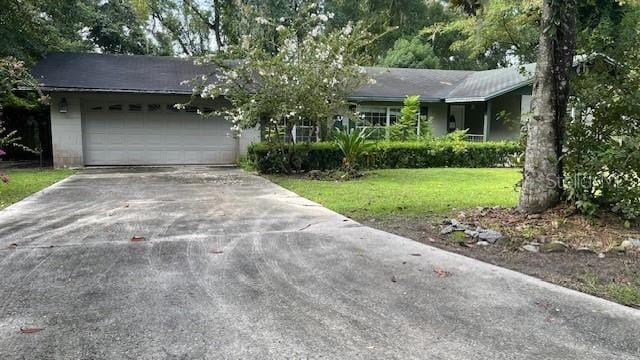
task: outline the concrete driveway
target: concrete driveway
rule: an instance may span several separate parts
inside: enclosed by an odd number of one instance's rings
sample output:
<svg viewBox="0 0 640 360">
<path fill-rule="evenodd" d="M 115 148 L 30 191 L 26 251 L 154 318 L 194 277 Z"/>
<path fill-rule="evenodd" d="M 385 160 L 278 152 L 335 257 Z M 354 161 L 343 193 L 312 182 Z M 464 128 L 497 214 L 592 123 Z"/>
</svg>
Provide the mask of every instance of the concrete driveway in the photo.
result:
<svg viewBox="0 0 640 360">
<path fill-rule="evenodd" d="M 149 168 L 85 171 L 0 213 L 0 359 L 318 359 L 638 359 L 640 355 L 640 312 L 543 282 L 521 274 L 452 254 L 355 223 L 258 177 L 234 169 L 190 168 Z M 129 241 L 134 236 L 144 237 L 146 241 Z"/>
</svg>

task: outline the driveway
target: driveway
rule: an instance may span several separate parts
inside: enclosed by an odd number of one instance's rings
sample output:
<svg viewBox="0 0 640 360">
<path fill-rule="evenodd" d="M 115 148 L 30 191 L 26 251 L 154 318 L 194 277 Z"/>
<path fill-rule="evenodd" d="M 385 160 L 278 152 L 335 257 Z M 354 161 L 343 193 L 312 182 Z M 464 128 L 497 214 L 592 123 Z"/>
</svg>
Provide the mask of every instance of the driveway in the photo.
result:
<svg viewBox="0 0 640 360">
<path fill-rule="evenodd" d="M 308 359 L 638 359 L 640 355 L 640 312 L 509 271 L 360 225 L 258 177 L 234 169 L 189 167 L 181 168 L 92 169 L 78 174 L 0 213 L 0 359 Z M 133 236 L 144 237 L 144 241 L 130 241 Z"/>
</svg>

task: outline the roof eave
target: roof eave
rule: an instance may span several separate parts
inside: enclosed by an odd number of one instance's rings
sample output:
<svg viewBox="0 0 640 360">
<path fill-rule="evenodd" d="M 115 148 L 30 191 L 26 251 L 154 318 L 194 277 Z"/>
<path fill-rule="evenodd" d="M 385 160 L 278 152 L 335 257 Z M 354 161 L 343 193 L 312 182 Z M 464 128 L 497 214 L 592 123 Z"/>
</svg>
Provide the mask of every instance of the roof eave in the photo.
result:
<svg viewBox="0 0 640 360">
<path fill-rule="evenodd" d="M 348 98 L 351 101 L 359 102 L 363 101 L 382 102 L 403 102 L 406 96 L 399 97 L 397 96 L 388 97 L 390 96 L 352 96 Z M 427 98 L 421 96 L 420 99 L 421 102 L 441 102 L 445 99 L 441 98 Z"/>
<path fill-rule="evenodd" d="M 84 92 L 107 93 L 125 93 L 148 94 L 156 94 L 179 95 L 190 95 L 193 93 L 188 91 L 170 90 L 156 90 L 134 89 L 113 89 L 91 88 L 67 87 L 57 87 L 46 86 L 39 88 L 45 92 Z"/>
</svg>

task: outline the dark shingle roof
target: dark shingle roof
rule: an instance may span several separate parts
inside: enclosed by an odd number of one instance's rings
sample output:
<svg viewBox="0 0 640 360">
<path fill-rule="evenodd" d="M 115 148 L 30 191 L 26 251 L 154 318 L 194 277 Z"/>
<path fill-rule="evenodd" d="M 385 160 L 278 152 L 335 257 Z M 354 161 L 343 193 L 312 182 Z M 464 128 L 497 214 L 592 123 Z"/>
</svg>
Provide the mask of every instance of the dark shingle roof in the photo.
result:
<svg viewBox="0 0 640 360">
<path fill-rule="evenodd" d="M 471 74 L 446 96 L 446 102 L 478 101 L 483 101 L 503 94 L 529 84 L 533 81 L 533 76 L 535 71 L 536 64 L 527 64 L 522 67 L 514 67 L 475 72 Z"/>
<path fill-rule="evenodd" d="M 394 101 L 401 100 L 408 95 L 420 95 L 422 101 L 439 101 L 443 99 L 459 84 L 466 78 L 474 72 L 470 71 L 419 69 L 386 68 L 373 67 L 371 68 L 366 68 L 368 74 L 376 80 L 375 84 L 365 86 L 356 91 L 352 96 L 352 100 L 390 100 Z"/>
<path fill-rule="evenodd" d="M 377 80 L 375 84 L 366 86 L 360 89 L 352 96 L 352 100 L 381 100 L 398 101 L 409 95 L 420 95 L 422 101 L 466 102 L 475 101 L 485 101 L 531 83 L 535 69 L 535 64 L 526 64 L 522 72 L 520 67 L 506 68 L 483 71 L 469 71 L 447 70 L 383 68 L 367 68 L 367 73 Z"/>
<path fill-rule="evenodd" d="M 32 72 L 45 91 L 81 91 L 159 93 L 166 94 L 192 94 L 191 86 L 180 84 L 186 80 L 190 80 L 200 75 L 213 73 L 216 67 L 212 66 L 195 65 L 193 59 L 169 57 L 116 55 L 89 53 L 51 53 L 38 63 Z M 525 65 L 526 71 L 523 75 L 517 67 L 483 71 L 385 68 L 375 67 L 366 68 L 367 73 L 376 79 L 376 83 L 364 86 L 353 94 L 352 100 L 389 101 L 401 101 L 406 95 L 420 95 L 422 101 L 444 101 L 451 102 L 474 101 L 484 101 L 532 83 L 535 64 Z"/>
<path fill-rule="evenodd" d="M 133 92 L 179 94 L 191 94 L 191 87 L 187 85 L 181 85 L 181 82 L 209 72 L 205 67 L 194 64 L 193 59 L 187 59 L 171 57 L 146 56 L 113 55 L 89 53 L 51 53 L 39 62 L 32 71 L 36 79 L 42 86 L 44 90 L 72 91 L 77 90 L 92 91 Z"/>
</svg>

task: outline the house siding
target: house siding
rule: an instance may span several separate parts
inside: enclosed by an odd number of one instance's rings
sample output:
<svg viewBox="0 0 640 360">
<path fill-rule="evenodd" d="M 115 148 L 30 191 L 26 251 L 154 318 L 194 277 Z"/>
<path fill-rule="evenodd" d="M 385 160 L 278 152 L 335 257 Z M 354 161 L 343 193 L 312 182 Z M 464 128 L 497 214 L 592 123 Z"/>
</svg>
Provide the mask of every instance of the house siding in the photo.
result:
<svg viewBox="0 0 640 360">
<path fill-rule="evenodd" d="M 83 165 L 82 122 L 80 97 L 74 96 L 53 94 L 51 97 L 51 123 L 52 147 L 54 167 L 77 167 Z M 65 114 L 60 112 L 59 104 L 63 96 L 66 100 L 68 105 L 68 110 Z"/>
<path fill-rule="evenodd" d="M 448 104 L 442 102 L 437 103 L 427 103 L 426 105 L 428 108 L 428 114 L 432 121 L 431 125 L 432 127 L 432 133 L 434 137 L 443 136 L 447 134 L 447 126 Z"/>
<path fill-rule="evenodd" d="M 492 116 L 488 140 L 490 141 L 513 140 L 519 138 L 521 123 L 522 95 L 518 92 L 512 92 L 493 99 L 492 100 Z M 507 121 L 499 118 L 498 114 L 504 111 L 508 116 Z"/>
</svg>

